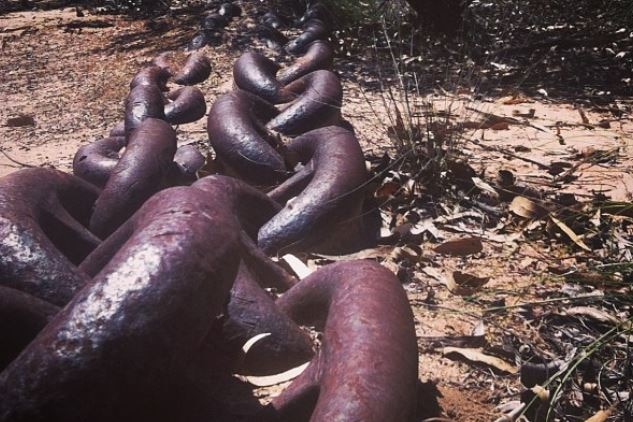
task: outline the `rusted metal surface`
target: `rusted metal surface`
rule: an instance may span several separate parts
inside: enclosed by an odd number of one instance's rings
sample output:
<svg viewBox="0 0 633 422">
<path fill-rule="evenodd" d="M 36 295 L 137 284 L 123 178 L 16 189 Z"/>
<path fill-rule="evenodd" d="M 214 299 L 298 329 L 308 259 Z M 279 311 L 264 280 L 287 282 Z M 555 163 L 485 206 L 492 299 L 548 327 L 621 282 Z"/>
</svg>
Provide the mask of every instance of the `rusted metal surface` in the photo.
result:
<svg viewBox="0 0 633 422">
<path fill-rule="evenodd" d="M 99 239 L 86 229 L 92 207 L 99 194 L 99 189 L 77 177 L 54 170 L 38 169 L 25 169 L 0 178 L 0 284 L 26 292 L 38 298 L 60 306 L 65 305 L 82 285 L 87 282 L 87 277 L 75 268 L 74 263 L 78 263 L 99 244 Z"/>
<path fill-rule="evenodd" d="M 311 18 L 306 20 L 303 26 L 303 32 L 297 37 L 288 43 L 285 47 L 286 51 L 292 54 L 303 54 L 311 43 L 317 40 L 325 40 L 331 34 L 327 24 L 323 20 L 316 18 Z"/>
<path fill-rule="evenodd" d="M 317 70 L 329 70 L 332 64 L 333 52 L 328 42 L 323 40 L 317 40 L 310 44 L 305 54 L 288 67 L 283 69 L 276 63 L 268 58 L 256 52 L 248 52 L 239 57 L 234 64 L 233 71 L 234 80 L 237 87 L 254 94 L 273 104 L 290 103 L 303 93 L 291 87 L 286 89 L 286 85 Z M 310 82 L 319 82 L 316 78 Z M 309 81 L 304 90 L 309 88 Z"/>
<path fill-rule="evenodd" d="M 259 277 L 255 268 L 243 263 L 234 284 L 222 323 L 217 335 L 207 340 L 216 343 L 216 347 L 231 356 L 240 356 L 242 346 L 250 339 L 258 334 L 269 333 L 267 337 L 257 342 L 236 364 L 235 372 L 243 374 L 256 375 L 267 375 L 279 373 L 299 365 L 309 360 L 313 355 L 312 342 L 309 336 L 295 323 L 275 306 L 273 298 L 264 290 L 265 280 Z"/>
<path fill-rule="evenodd" d="M 259 98 L 242 91 L 235 91 L 218 98 L 210 110 L 207 123 L 207 130 L 211 144 L 217 154 L 219 160 L 229 169 L 230 173 L 253 184 L 263 186 L 271 186 L 291 175 L 283 158 L 276 149 L 275 140 L 270 137 L 263 128 L 265 123 L 277 114 L 277 110 L 271 105 Z"/>
<path fill-rule="evenodd" d="M 165 105 L 164 110 L 166 120 L 173 125 L 184 124 L 194 122 L 204 117 L 206 110 L 206 104 L 204 96 L 200 90 L 194 87 L 183 87 L 168 93 L 167 98 L 172 101 Z"/>
<path fill-rule="evenodd" d="M 22 421 L 133 420 L 153 414 L 157 410 L 179 405 L 171 399 L 173 383 L 190 371 L 189 363 L 196 361 L 195 354 L 216 316 L 220 313 L 227 298 L 240 262 L 239 229 L 234 214 L 226 207 L 217 207 L 216 198 L 198 188 L 171 188 L 150 199 L 130 222 L 132 234 L 103 269 L 46 327 L 26 349 L 0 375 L 0 421 Z"/>
<path fill-rule="evenodd" d="M 115 167 L 95 205 L 94 211 L 90 219 L 90 230 L 103 239 L 113 232 L 122 224 L 152 195 L 160 190 L 166 183 L 166 178 L 172 170 L 174 155 L 176 151 L 176 134 L 169 124 L 161 120 L 149 118 L 144 120 L 136 130 L 131 134 L 125 152 Z"/>
<path fill-rule="evenodd" d="M 269 257 L 291 251 L 347 252 L 365 244 L 362 207 L 367 176 L 363 155 L 350 125 L 341 119 L 342 84 L 330 69 L 333 52 L 327 40 L 331 15 L 321 4 L 313 3 L 301 20 L 305 31 L 286 48 L 303 56 L 283 70 L 268 58 L 249 52 L 235 63 L 236 90 L 219 98 L 208 113 L 207 130 L 218 161 L 231 177 L 216 175 L 196 179 L 206 159 L 194 144 L 178 148 L 173 124 L 184 124 L 202 117 L 207 109 L 202 92 L 188 86 L 163 95 L 168 79 L 187 86 L 209 78 L 212 66 L 202 53 L 193 53 L 179 72 L 169 54 L 162 54 L 134 76 L 126 103 L 125 122 L 112 129 L 109 137 L 80 148 L 74 159 L 74 171 L 84 179 L 41 168 L 22 171 L 0 179 L 0 332 L 7 343 L 0 357 L 0 422 L 43 421 L 236 420 L 236 412 L 227 405 L 226 385 L 234 374 L 271 375 L 310 361 L 308 368 L 269 406 L 260 409 L 253 421 L 412 421 L 416 402 L 417 350 L 412 314 L 402 287 L 394 275 L 376 263 L 361 261 L 332 264 L 299 281 Z M 240 11 L 227 2 L 217 12 L 203 16 L 207 32 L 221 28 Z M 305 326 L 323 331 L 321 346 L 316 348 Z M 243 345 L 260 334 L 267 334 L 243 353 Z"/>
<path fill-rule="evenodd" d="M 73 159 L 73 173 L 77 176 L 101 188 L 104 187 L 112 171 L 116 166 L 120 158 L 120 151 L 126 146 L 126 140 L 125 136 L 121 136 L 113 137 L 111 136 L 106 138 L 95 141 L 79 148 Z"/>
<path fill-rule="evenodd" d="M 396 277 L 382 266 L 368 261 L 352 261 L 326 266 L 300 282 L 277 301 L 278 307 L 299 323 L 320 326 L 324 331 L 321 348 L 304 373 L 283 392 L 261 416 L 260 420 L 327 422 L 334 421 L 399 422 L 412 421 L 415 415 L 417 372 L 417 346 L 413 316 L 404 291 Z"/>
<path fill-rule="evenodd" d="M 177 174 L 172 182 L 179 184 L 189 184 L 194 182 L 197 178 L 197 172 L 204 166 L 206 161 L 205 158 L 195 145 L 185 145 L 178 148 L 174 157 L 174 167 Z"/>
<path fill-rule="evenodd" d="M 144 120 L 151 118 L 158 119 L 165 119 L 165 115 L 164 104 L 165 100 L 163 95 L 159 88 L 155 85 L 142 85 L 134 87 L 129 93 L 125 105 L 125 129 L 126 137 L 129 138 L 134 130 L 138 128 Z"/>
<path fill-rule="evenodd" d="M 296 97 L 292 102 L 266 124 L 267 128 L 285 135 L 295 136 L 317 128 L 334 125 L 340 122 L 340 110 L 342 102 L 342 88 L 339 78 L 329 70 L 317 70 L 302 77 L 285 86 L 284 89 Z"/>
<path fill-rule="evenodd" d="M 0 349 L 0 372 L 15 359 L 18 355 L 46 325 L 53 316 L 58 312 L 60 308 L 40 299 L 18 290 L 0 286 L 0 336 L 2 336 L 2 345 Z"/>
<path fill-rule="evenodd" d="M 173 76 L 174 82 L 181 85 L 192 85 L 200 83 L 206 80 L 210 76 L 211 70 L 211 63 L 204 53 L 200 52 L 195 52 L 190 54 L 181 70 Z"/>
<path fill-rule="evenodd" d="M 330 70 L 333 62 L 333 51 L 330 43 L 326 40 L 316 40 L 309 45 L 305 54 L 296 60 L 289 66 L 278 72 L 277 79 L 281 84 L 287 84 L 314 71 L 323 69 Z"/>
<path fill-rule="evenodd" d="M 258 244 L 266 252 L 272 254 L 300 250 L 341 251 L 356 245 L 361 241 L 362 223 L 361 212 L 364 195 L 363 185 L 367 180 L 363 154 L 358 142 L 352 133 L 339 127 L 328 127 L 309 132 L 293 140 L 287 147 L 288 152 L 304 165 L 306 170 L 299 173 L 301 177 L 292 178 L 270 193 L 278 199 L 287 198 L 296 194 L 291 204 L 286 205 L 282 210 L 263 226 L 258 235 Z"/>
<path fill-rule="evenodd" d="M 233 76 L 236 87 L 256 95 L 273 104 L 285 103 L 291 101 L 293 97 L 276 78 L 276 74 L 280 67 L 278 64 L 261 54 L 254 52 L 247 52 L 240 56 L 235 62 L 233 68 Z"/>
<path fill-rule="evenodd" d="M 162 91 L 167 91 L 166 84 L 170 76 L 169 71 L 161 67 L 153 65 L 150 65 L 140 70 L 133 78 L 130 84 L 130 91 L 139 86 L 155 86 Z"/>
</svg>

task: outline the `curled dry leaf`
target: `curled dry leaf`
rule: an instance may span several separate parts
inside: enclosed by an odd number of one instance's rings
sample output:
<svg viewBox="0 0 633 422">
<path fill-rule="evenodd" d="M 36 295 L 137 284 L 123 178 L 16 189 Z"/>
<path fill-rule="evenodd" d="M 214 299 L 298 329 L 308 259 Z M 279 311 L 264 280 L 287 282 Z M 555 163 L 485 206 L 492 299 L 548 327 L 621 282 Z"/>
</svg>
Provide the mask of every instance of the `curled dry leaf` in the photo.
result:
<svg viewBox="0 0 633 422">
<path fill-rule="evenodd" d="M 544 402 L 548 402 L 549 400 L 550 394 L 549 390 L 539 385 L 536 385 L 531 388 L 531 390 L 540 400 Z"/>
<path fill-rule="evenodd" d="M 264 338 L 265 338 L 271 335 L 271 333 L 261 333 L 254 336 L 248 340 L 246 342 L 242 347 L 242 352 L 245 356 L 253 346 L 258 342 Z"/>
<path fill-rule="evenodd" d="M 303 262 L 293 255 L 287 254 L 281 257 L 288 264 L 299 279 L 303 279 L 312 273 L 314 271 L 309 268 Z"/>
<path fill-rule="evenodd" d="M 432 235 L 436 239 L 441 239 L 444 237 L 435 225 L 434 222 L 431 218 L 429 218 L 420 221 L 414 225 L 412 227 L 410 232 L 412 236 L 417 236 L 427 232 Z"/>
<path fill-rule="evenodd" d="M 274 385 L 289 381 L 295 378 L 302 373 L 309 364 L 309 361 L 297 367 L 293 368 L 281 373 L 267 376 L 237 376 L 238 379 L 248 382 L 253 385 L 260 387 L 265 387 Z M 242 354 L 245 356 L 256 343 L 271 335 L 271 333 L 260 333 L 249 339 L 242 347 Z"/>
<path fill-rule="evenodd" d="M 497 180 L 496 180 L 498 184 L 502 187 L 507 188 L 515 185 L 516 181 L 516 177 L 515 177 L 513 172 L 509 170 L 505 169 L 502 169 L 498 171 Z"/>
<path fill-rule="evenodd" d="M 585 422 L 604 422 L 608 419 L 612 412 L 612 408 L 610 408 L 610 409 L 598 411 L 596 414 L 585 420 Z"/>
<path fill-rule="evenodd" d="M 490 193 L 494 198 L 498 198 L 499 196 L 498 192 L 490 185 L 478 177 L 472 177 L 471 179 L 476 187 L 483 191 Z"/>
<path fill-rule="evenodd" d="M 537 219 L 542 217 L 546 215 L 547 211 L 542 207 L 536 203 L 522 196 L 516 196 L 511 203 L 509 207 L 510 211 L 519 216 L 528 219 Z"/>
<path fill-rule="evenodd" d="M 490 277 L 479 277 L 469 274 L 456 271 L 452 273 L 452 279 L 449 279 L 449 285 L 446 285 L 452 293 L 464 296 L 472 295 L 489 281 Z"/>
<path fill-rule="evenodd" d="M 564 314 L 571 316 L 582 316 L 590 318 L 598 322 L 612 324 L 617 324 L 620 322 L 617 318 L 605 311 L 594 307 L 582 306 L 574 307 L 567 310 Z"/>
<path fill-rule="evenodd" d="M 451 240 L 441 244 L 435 248 L 435 252 L 445 255 L 460 256 L 470 255 L 478 253 L 483 250 L 483 245 L 480 237 L 467 237 L 461 239 Z"/>
<path fill-rule="evenodd" d="M 426 267 L 422 268 L 422 272 L 429 276 L 430 277 L 438 281 L 439 283 L 448 287 L 449 286 L 449 282 L 447 277 L 438 270 L 434 268 L 430 267 Z"/>
<path fill-rule="evenodd" d="M 443 354 L 448 357 L 457 355 L 462 357 L 469 361 L 486 365 L 501 372 L 512 374 L 518 373 L 518 368 L 515 366 L 499 358 L 489 355 L 484 354 L 480 349 L 445 347 L 443 350 Z"/>
<path fill-rule="evenodd" d="M 395 194 L 401 187 L 398 183 L 391 181 L 385 183 L 377 189 L 375 193 L 375 197 L 381 199 L 385 199 L 389 198 Z"/>
<path fill-rule="evenodd" d="M 299 366 L 278 374 L 267 376 L 238 376 L 238 378 L 246 381 L 255 386 L 260 387 L 266 387 L 275 385 L 290 381 L 299 376 L 308 366 L 310 362 L 307 362 Z"/>
</svg>

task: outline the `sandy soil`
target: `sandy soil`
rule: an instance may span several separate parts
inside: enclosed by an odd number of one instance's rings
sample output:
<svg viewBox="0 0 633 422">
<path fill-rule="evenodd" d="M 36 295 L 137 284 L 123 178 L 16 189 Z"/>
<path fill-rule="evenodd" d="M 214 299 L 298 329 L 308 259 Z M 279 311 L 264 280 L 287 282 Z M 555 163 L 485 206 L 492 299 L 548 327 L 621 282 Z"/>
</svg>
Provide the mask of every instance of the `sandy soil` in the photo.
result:
<svg viewBox="0 0 633 422">
<path fill-rule="evenodd" d="M 78 21 L 73 9 L 17 13 L 0 16 L 0 96 L 4 105 L 0 110 L 0 149 L 7 155 L 0 155 L 0 177 L 21 168 L 16 162 L 71 171 L 72 157 L 79 146 L 104 135 L 121 119 L 123 103 L 132 75 L 158 52 L 181 46 L 192 34 L 192 30 L 178 29 L 155 32 L 143 22 L 108 16 L 87 16 L 80 21 L 101 23 L 103 27 L 72 29 L 68 24 Z M 533 118 L 524 119 L 528 124 L 510 124 L 507 130 L 469 129 L 455 145 L 471 157 L 471 164 L 486 175 L 494 175 L 498 169 L 509 168 L 521 179 L 547 183 L 550 176 L 533 162 L 548 164 L 563 161 L 579 166 L 581 177 L 564 187 L 565 191 L 586 195 L 593 191 L 603 192 L 615 200 L 629 201 L 633 200 L 633 121 L 616 119 L 610 112 L 586 108 L 584 112 L 589 124 L 585 124 L 574 104 L 561 103 L 547 97 L 527 99 L 521 103 L 508 105 L 505 96 L 475 101 L 468 91 L 457 93 L 434 92 L 419 99 L 419 108 L 451 111 L 454 123 L 472 121 L 482 116 L 471 108 L 501 116 L 512 117 L 515 110 L 523 114 L 534 108 Z M 420 380 L 437 385 L 437 393 L 424 397 L 422 414 L 439 415 L 458 421 L 489 421 L 495 418 L 495 405 L 517 397 L 520 390 L 517 374 L 493 375 L 488 369 L 449 358 L 423 340 L 424 336 L 468 335 L 485 318 L 486 338 L 495 344 L 512 330 L 539 343 L 537 330 L 513 313 L 483 318 L 481 306 L 473 304 L 465 297 L 448 292 L 438 279 L 419 272 L 407 287 L 416 318 L 416 327 L 420 340 Z M 477 294 L 479 298 L 490 303 L 503 298 L 507 306 L 529 298 L 537 298 L 559 285 L 547 273 L 547 267 L 563 265 L 575 259 L 569 250 L 542 244 L 518 243 L 483 233 L 484 251 L 467 258 L 439 256 L 429 244 L 418 245 L 421 252 L 415 259 L 443 275 L 458 270 L 491 279 Z M 345 96 L 343 113 L 354 126 L 367 153 L 377 155 L 392 148 L 385 133 L 390 125 L 388 108 L 381 93 L 363 88 L 356 80 L 344 78 Z M 206 49 L 214 65 L 214 75 L 201 86 L 209 105 L 221 93 L 231 89 L 231 67 L 240 50 L 232 44 Z M 589 149 L 606 151 L 619 148 L 617 164 L 580 163 L 569 158 Z M 179 142 L 205 145 L 207 138 L 204 120 L 178 128 Z M 9 127 L 8 120 L 22 115 L 33 117 L 34 125 Z M 278 392 L 278 388 L 258 392 L 264 402 Z M 236 34 L 243 21 L 229 27 L 227 37 Z M 429 306 L 428 295 L 431 290 L 438 305 Z M 610 129 L 596 126 L 602 120 L 609 120 Z M 499 147 L 514 154 L 491 151 L 489 147 Z M 347 63 L 340 59 L 336 66 L 340 71 Z M 178 28 L 178 20 L 166 22 L 173 28 Z M 448 237 L 464 237 L 457 230 Z M 432 410 L 436 398 L 439 409 Z"/>
</svg>

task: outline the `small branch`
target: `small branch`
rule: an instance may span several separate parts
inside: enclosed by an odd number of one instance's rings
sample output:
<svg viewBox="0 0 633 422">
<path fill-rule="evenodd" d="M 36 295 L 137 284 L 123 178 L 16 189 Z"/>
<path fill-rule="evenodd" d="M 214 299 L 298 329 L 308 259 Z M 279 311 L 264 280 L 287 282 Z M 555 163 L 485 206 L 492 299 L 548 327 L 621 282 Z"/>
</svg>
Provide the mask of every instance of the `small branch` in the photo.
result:
<svg viewBox="0 0 633 422">
<path fill-rule="evenodd" d="M 542 169 L 546 170 L 550 170 L 550 166 L 534 160 L 520 156 L 504 148 L 499 147 L 495 146 L 488 146 L 481 143 L 475 139 L 469 139 L 469 141 L 482 148 L 485 150 L 491 151 L 498 152 L 523 161 L 528 162 L 537 166 Z"/>
<path fill-rule="evenodd" d="M 554 183 L 565 180 L 581 167 L 584 164 L 590 163 L 591 164 L 595 164 L 595 161 L 615 154 L 619 151 L 619 146 L 610 150 L 600 154 L 596 155 L 590 155 L 574 165 L 566 171 L 556 176 L 553 180 Z"/>
<path fill-rule="evenodd" d="M 32 168 L 36 168 L 39 166 L 35 166 L 30 164 L 24 163 L 14 159 L 10 156 L 3 150 L 0 150 L 0 153 L 5 156 L 8 160 L 14 163 L 23 167 Z"/>
</svg>

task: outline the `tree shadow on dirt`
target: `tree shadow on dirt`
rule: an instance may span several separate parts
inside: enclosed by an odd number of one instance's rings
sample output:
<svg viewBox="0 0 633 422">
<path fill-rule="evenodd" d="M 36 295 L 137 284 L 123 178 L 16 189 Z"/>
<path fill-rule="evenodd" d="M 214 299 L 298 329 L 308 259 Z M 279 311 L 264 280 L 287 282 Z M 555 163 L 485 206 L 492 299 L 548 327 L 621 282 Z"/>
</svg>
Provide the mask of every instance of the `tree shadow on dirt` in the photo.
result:
<svg viewBox="0 0 633 422">
<path fill-rule="evenodd" d="M 125 32 L 111 38 L 107 44 L 93 50 L 94 53 L 102 53 L 127 52 L 142 49 L 147 49 L 150 55 L 160 52 L 170 50 L 178 50 L 184 48 L 195 34 L 195 30 L 197 23 L 196 12 L 184 13 L 177 16 L 165 16 L 152 18 L 144 20 L 143 27 L 144 31 Z M 172 32 L 173 28 L 193 28 L 190 30 L 176 31 Z"/>
<path fill-rule="evenodd" d="M 347 77 L 352 76 L 368 90 L 380 89 L 385 83 L 396 82 L 412 91 L 427 94 L 439 89 L 450 93 L 465 87 L 484 96 L 497 96 L 519 91 L 527 94 L 572 102 L 588 102 L 607 103 L 619 96 L 633 95 L 633 24 L 633 4 L 624 0 L 608 2 L 597 0 L 562 1 L 545 4 L 535 1 L 512 1 L 495 3 L 474 3 L 467 11 L 464 27 L 458 36 L 452 37 L 426 33 L 420 23 L 407 19 L 394 18 L 386 19 L 385 24 L 376 24 L 343 30 L 337 34 L 342 53 L 350 61 L 343 74 Z"/>
</svg>

